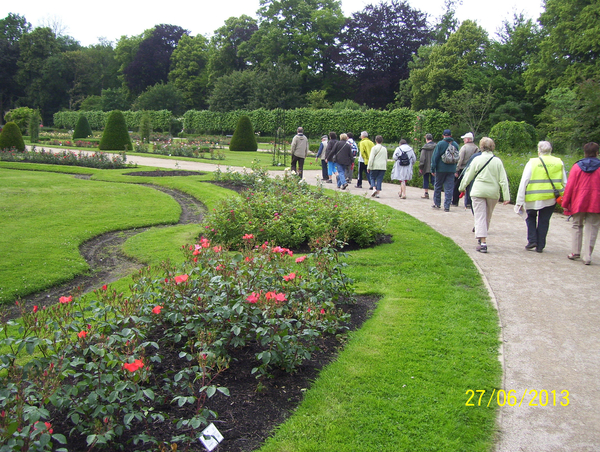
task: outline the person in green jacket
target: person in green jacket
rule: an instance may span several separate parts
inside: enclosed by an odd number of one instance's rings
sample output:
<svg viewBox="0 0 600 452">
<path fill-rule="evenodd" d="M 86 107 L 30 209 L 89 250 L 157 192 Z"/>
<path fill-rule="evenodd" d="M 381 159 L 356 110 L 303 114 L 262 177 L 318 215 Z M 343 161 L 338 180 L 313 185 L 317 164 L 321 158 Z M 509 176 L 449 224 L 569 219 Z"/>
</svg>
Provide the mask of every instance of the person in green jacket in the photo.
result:
<svg viewBox="0 0 600 452">
<path fill-rule="evenodd" d="M 472 184 L 471 191 L 472 205 L 474 214 L 475 234 L 478 243 L 476 250 L 482 253 L 487 253 L 487 241 L 488 231 L 493 211 L 499 200 L 501 190 L 505 205 L 510 202 L 509 182 L 502 161 L 493 154 L 495 143 L 491 138 L 485 137 L 480 140 L 479 147 L 482 152 L 480 156 L 474 158 L 465 172 L 459 187 L 459 191 L 465 191 L 468 185 Z"/>
<path fill-rule="evenodd" d="M 371 150 L 368 162 L 367 169 L 371 179 L 371 182 L 374 187 L 373 192 L 371 196 L 378 198 L 381 191 L 383 178 L 387 169 L 387 148 L 382 145 L 383 139 L 379 134 L 376 138 L 376 144 Z"/>
</svg>

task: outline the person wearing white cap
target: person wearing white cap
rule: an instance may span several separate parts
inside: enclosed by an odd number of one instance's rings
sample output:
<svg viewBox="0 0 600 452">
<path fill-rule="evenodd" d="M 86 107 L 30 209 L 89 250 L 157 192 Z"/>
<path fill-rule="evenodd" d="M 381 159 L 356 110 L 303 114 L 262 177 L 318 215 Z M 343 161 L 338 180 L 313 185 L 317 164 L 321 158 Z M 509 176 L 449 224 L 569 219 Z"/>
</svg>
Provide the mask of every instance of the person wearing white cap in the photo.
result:
<svg viewBox="0 0 600 452">
<path fill-rule="evenodd" d="M 469 132 L 461 136 L 464 143 L 459 152 L 459 160 L 457 164 L 457 169 L 455 175 L 455 180 L 452 203 L 455 207 L 459 205 L 460 193 L 459 188 L 463 175 L 462 173 L 473 154 L 480 151 L 478 147 L 474 143 L 474 137 L 473 133 Z M 465 208 L 471 208 L 471 199 L 467 192 L 465 195 Z"/>
</svg>

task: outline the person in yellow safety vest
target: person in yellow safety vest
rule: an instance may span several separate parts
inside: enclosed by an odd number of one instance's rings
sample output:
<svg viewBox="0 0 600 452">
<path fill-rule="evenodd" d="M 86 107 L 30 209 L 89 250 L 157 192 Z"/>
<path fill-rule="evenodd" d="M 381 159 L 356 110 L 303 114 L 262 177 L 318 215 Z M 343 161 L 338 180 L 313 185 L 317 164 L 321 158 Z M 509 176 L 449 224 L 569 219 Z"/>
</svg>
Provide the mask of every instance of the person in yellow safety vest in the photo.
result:
<svg viewBox="0 0 600 452">
<path fill-rule="evenodd" d="M 545 247 L 549 224 L 556 202 L 553 185 L 562 195 L 567 179 L 564 164 L 560 158 L 551 156 L 552 146 L 548 141 L 539 141 L 538 146 L 538 157 L 530 159 L 524 169 L 516 199 L 516 211 L 520 210 L 524 206 L 527 215 L 526 219 L 527 229 L 527 243 L 525 249 L 530 251 L 534 250 L 541 253 Z"/>
</svg>

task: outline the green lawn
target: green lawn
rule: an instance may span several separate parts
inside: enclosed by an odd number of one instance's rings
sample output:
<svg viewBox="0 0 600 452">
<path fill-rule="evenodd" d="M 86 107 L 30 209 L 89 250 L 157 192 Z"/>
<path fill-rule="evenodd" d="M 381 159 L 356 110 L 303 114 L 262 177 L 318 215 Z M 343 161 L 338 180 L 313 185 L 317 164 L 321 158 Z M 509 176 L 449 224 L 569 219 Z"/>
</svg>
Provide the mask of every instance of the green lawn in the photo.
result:
<svg viewBox="0 0 600 452">
<path fill-rule="evenodd" d="M 349 265 L 347 272 L 356 282 L 357 293 L 380 295 L 381 299 L 373 315 L 359 331 L 353 333 L 338 359 L 323 371 L 291 418 L 280 426 L 260 451 L 490 451 L 494 442 L 496 408 L 466 407 L 467 390 L 485 389 L 490 391 L 500 385 L 501 367 L 498 359 L 499 331 L 497 315 L 479 274 L 469 257 L 453 242 L 412 217 L 382 205 L 376 207 L 390 220 L 386 232 L 392 235 L 393 243 L 351 253 L 346 260 Z M 13 196 L 29 206 L 29 186 L 46 196 L 54 191 L 47 187 L 57 185 L 68 192 L 70 199 L 85 198 L 74 193 L 90 185 L 109 186 L 137 201 L 149 190 L 153 198 L 160 199 L 156 191 L 135 186 L 139 191 L 129 191 L 130 185 L 115 182 L 152 182 L 185 191 L 203 200 L 209 208 L 233 192 L 204 183 L 210 176 L 144 178 L 122 175 L 132 170 L 93 170 L 93 181 L 78 181 L 75 186 L 70 175 L 6 170 L 0 164 L 1 190 L 6 190 L 5 182 L 11 182 Z M 194 237 L 197 231 L 193 225 L 150 230 L 129 240 L 124 247 L 127 253 L 145 262 L 158 262 L 164 258 L 178 259 L 180 247 Z M 36 230 L 60 232 L 82 219 L 80 208 L 87 208 L 86 215 L 95 215 L 101 198 L 93 198 L 94 206 L 80 206 L 83 202 L 66 204 L 58 197 L 56 201 L 65 210 L 45 217 L 50 224 L 58 215 L 62 221 L 52 226 L 36 223 Z M 41 235 L 31 233 L 29 238 L 30 248 L 35 248 L 37 263 L 30 271 L 45 273 L 46 266 L 39 266 Z M 14 216 L 3 225 L 5 230 L 24 230 Z M 20 178 L 27 175 L 35 181 L 36 173 L 45 182 L 19 184 Z M 124 291 L 130 279 L 125 277 L 114 285 Z M 41 165 L 20 164 L 21 168 L 44 169 Z M 56 252 L 44 249 L 43 255 L 47 260 Z M 73 210 L 73 218 L 65 222 L 69 210 Z"/>
<path fill-rule="evenodd" d="M 11 170 L 0 167 L 0 231 L 0 248 L 2 252 L 0 263 L 0 303 L 12 302 L 15 298 L 53 286 L 87 271 L 88 266 L 79 253 L 78 247 L 87 240 L 104 232 L 177 222 L 181 211 L 180 206 L 167 195 L 150 188 L 138 185 L 112 183 L 77 179 L 72 175 L 55 173 Z"/>
</svg>

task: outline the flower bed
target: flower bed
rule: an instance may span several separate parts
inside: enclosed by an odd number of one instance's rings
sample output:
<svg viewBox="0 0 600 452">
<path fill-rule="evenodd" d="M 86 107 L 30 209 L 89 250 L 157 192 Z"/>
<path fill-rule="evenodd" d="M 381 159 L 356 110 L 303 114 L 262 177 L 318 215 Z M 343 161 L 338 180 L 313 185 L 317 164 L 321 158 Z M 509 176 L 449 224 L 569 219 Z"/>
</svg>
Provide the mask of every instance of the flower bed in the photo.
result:
<svg viewBox="0 0 600 452">
<path fill-rule="evenodd" d="M 126 157 L 124 153 L 111 155 L 101 152 L 88 153 L 84 152 L 74 153 L 76 152 L 66 150 L 58 152 L 46 151 L 44 148 L 37 152 L 34 146 L 31 151 L 18 152 L 13 150 L 9 151 L 0 151 L 0 161 L 39 163 L 78 166 L 103 169 L 117 169 L 138 166 L 135 164 L 130 164 L 126 163 Z"/>
<path fill-rule="evenodd" d="M 161 441 L 156 438 L 163 423 L 174 424 L 179 434 L 168 440 L 188 445 L 196 441 L 202 429 L 215 414 L 205 407 L 205 402 L 217 393 L 228 394 L 228 389 L 214 385 L 214 379 L 227 370 L 231 351 L 254 344 L 256 363 L 251 373 L 260 378 L 267 377 L 274 368 L 292 371 L 311 354 L 319 337 L 343 331 L 346 317 L 336 305 L 351 298 L 351 281 L 345 275 L 331 236 L 314 240 L 312 253 L 298 257 L 286 248 L 258 242 L 251 233 L 241 237 L 245 245 L 241 252 L 228 253 L 223 247 L 203 238 L 195 245 L 183 247 L 187 257 L 184 266 L 176 269 L 164 263 L 160 278 L 146 268 L 135 277 L 130 296 L 125 297 L 106 286 L 95 292 L 94 300 L 85 306 L 71 296 L 62 296 L 57 304 L 46 309 L 22 310 L 22 325 L 10 320 L 0 330 L 5 353 L 0 356 L 0 444 L 8 450 L 66 450 L 57 447 L 85 438 L 84 449 L 103 448 L 115 450 L 125 432 L 136 431 L 130 438 L 137 450 L 156 450 Z M 176 367 L 154 372 L 166 354 L 174 351 L 179 359 Z M 187 418 L 171 408 L 192 408 Z"/>
</svg>

